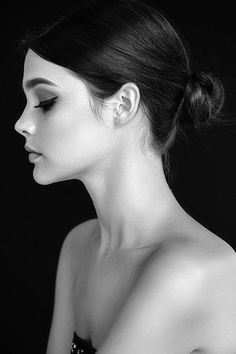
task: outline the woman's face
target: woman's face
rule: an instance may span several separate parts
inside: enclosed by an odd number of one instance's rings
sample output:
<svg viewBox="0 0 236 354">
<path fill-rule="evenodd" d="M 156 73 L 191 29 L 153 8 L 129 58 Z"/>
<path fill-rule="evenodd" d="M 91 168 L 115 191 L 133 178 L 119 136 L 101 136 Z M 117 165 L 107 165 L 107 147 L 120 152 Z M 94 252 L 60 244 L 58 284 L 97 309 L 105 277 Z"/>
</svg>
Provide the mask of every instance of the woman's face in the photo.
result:
<svg viewBox="0 0 236 354">
<path fill-rule="evenodd" d="M 27 101 L 26 106 L 21 116 L 15 125 L 15 129 L 26 138 L 25 142 L 28 146 L 42 155 L 34 161 L 34 169 L 33 174 L 36 181 L 41 184 L 46 184 L 69 179 L 80 178 L 90 170 L 100 164 L 109 150 L 112 154 L 112 144 L 115 142 L 109 129 L 96 119 L 90 105 L 88 91 L 84 83 L 78 78 L 74 76 L 66 69 L 43 59 L 30 49 L 25 58 L 23 81 L 23 85 Z M 36 78 L 42 78 L 51 81 L 55 86 L 45 84 L 39 84 L 33 87 L 27 89 L 27 82 Z M 35 108 L 39 103 L 47 100 L 51 100 L 52 106 Z M 111 111 L 107 110 L 105 114 L 111 115 Z"/>
</svg>

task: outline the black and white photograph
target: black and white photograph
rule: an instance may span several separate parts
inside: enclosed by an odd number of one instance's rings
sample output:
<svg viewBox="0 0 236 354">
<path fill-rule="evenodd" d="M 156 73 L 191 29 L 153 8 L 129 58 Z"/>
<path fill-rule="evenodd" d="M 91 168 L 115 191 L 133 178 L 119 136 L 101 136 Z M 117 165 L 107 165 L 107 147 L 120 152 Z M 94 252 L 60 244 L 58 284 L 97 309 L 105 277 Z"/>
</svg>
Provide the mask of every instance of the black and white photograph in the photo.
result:
<svg viewBox="0 0 236 354">
<path fill-rule="evenodd" d="M 2 17 L 2 118 L 4 122 L 2 163 L 3 189 L 7 196 L 3 208 L 3 234 L 2 329 L 0 354 L 236 354 L 236 86 L 235 11 L 225 3 L 177 2 L 150 0 L 79 0 L 72 2 L 3 2 L 0 6 Z"/>
</svg>

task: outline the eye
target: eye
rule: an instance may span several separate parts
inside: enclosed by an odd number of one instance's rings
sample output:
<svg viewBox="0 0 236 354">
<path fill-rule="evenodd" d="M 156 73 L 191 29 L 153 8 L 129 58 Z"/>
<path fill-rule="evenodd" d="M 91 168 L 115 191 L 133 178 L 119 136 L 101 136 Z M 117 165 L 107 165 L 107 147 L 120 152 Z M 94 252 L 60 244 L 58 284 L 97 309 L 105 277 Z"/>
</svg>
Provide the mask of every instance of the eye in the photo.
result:
<svg viewBox="0 0 236 354">
<path fill-rule="evenodd" d="M 42 101 L 36 106 L 33 107 L 36 108 L 40 108 L 45 112 L 49 111 L 51 109 L 55 102 L 57 98 L 58 97 L 53 97 L 53 98 L 43 101 Z"/>
</svg>

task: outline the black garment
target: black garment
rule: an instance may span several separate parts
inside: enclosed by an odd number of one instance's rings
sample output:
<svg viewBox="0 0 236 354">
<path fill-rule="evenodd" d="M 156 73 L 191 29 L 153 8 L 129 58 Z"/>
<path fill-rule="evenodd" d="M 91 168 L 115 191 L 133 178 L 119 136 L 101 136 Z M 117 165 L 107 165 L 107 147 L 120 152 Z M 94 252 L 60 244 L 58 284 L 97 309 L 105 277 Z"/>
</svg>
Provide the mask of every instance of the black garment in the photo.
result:
<svg viewBox="0 0 236 354">
<path fill-rule="evenodd" d="M 74 332 L 74 333 L 72 345 L 71 354 L 92 354 L 96 353 L 97 350 L 92 346 L 91 340 L 85 340 L 81 338 L 77 335 L 75 331 Z"/>
</svg>

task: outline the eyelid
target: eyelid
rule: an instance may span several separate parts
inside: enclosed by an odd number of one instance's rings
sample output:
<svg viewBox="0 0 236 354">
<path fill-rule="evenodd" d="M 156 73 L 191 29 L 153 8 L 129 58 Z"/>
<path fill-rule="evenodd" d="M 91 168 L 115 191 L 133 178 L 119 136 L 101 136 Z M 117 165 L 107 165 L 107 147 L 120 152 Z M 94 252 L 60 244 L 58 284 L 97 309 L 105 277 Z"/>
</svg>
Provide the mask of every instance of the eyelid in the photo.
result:
<svg viewBox="0 0 236 354">
<path fill-rule="evenodd" d="M 57 96 L 46 100 L 40 101 L 38 105 L 36 106 L 34 106 L 34 108 L 38 108 L 44 106 L 42 105 L 46 105 L 54 102 L 58 97 Z"/>
</svg>

